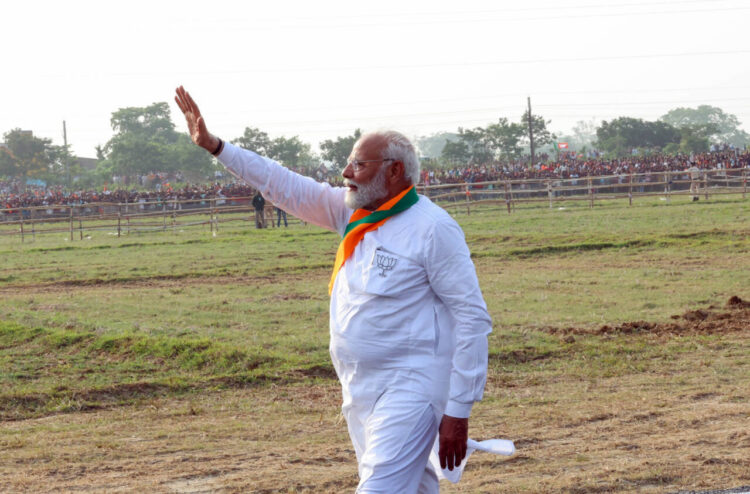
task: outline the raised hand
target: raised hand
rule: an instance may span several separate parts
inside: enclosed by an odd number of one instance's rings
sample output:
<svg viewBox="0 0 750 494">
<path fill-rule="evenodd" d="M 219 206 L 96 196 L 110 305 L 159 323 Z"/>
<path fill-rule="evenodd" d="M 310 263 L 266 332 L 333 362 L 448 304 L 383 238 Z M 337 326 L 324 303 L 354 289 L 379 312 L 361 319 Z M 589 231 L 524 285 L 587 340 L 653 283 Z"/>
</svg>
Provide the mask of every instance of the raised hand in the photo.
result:
<svg viewBox="0 0 750 494">
<path fill-rule="evenodd" d="M 176 89 L 175 101 L 186 119 L 191 139 L 197 145 L 212 153 L 218 148 L 221 141 L 216 137 L 209 133 L 204 120 L 197 105 L 187 91 L 181 86 Z"/>
</svg>

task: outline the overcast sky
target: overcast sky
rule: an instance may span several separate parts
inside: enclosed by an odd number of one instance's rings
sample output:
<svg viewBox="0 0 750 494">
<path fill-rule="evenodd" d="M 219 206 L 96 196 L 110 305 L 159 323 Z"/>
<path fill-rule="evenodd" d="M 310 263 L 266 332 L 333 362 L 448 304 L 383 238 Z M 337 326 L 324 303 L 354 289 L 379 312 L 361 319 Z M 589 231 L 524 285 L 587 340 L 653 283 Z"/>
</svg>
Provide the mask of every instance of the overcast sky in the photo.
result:
<svg viewBox="0 0 750 494">
<path fill-rule="evenodd" d="M 11 0 L 2 4 L 0 100 L 0 134 L 19 127 L 62 144 L 62 121 L 66 120 L 68 139 L 76 155 L 89 157 L 113 135 L 108 119 L 119 108 L 169 101 L 178 130 L 187 129 L 172 98 L 175 86 L 183 84 L 197 100 L 212 132 L 228 140 L 240 136 L 246 126 L 258 127 L 273 136 L 298 136 L 315 147 L 322 140 L 352 133 L 354 129 L 394 128 L 412 136 L 486 125 L 502 117 L 518 121 L 530 95 L 534 112 L 550 120 L 553 132 L 568 133 L 577 121 L 628 116 L 654 120 L 676 106 L 714 105 L 738 116 L 745 130 L 750 130 L 750 0 L 628 0 L 605 2 L 595 0 L 457 1 L 246 1 L 53 1 Z"/>
</svg>

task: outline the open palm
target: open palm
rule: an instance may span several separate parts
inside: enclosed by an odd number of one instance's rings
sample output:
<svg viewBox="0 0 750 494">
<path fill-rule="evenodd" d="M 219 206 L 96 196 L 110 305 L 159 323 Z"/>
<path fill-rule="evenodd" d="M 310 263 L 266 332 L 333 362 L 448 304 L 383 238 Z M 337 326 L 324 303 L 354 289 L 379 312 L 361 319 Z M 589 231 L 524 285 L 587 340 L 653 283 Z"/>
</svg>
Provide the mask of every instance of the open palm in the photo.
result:
<svg viewBox="0 0 750 494">
<path fill-rule="evenodd" d="M 207 150 L 212 151 L 216 146 L 216 138 L 209 133 L 204 120 L 197 105 L 187 91 L 181 86 L 176 89 L 175 101 L 186 119 L 191 139 L 197 145 Z"/>
</svg>

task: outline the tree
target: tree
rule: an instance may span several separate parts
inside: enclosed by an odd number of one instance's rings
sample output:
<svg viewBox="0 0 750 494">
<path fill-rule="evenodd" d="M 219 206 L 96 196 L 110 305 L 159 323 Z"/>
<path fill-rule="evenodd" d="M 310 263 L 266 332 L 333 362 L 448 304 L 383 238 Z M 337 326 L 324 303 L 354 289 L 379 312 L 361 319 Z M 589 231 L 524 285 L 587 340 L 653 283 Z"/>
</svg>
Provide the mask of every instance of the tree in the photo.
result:
<svg viewBox="0 0 750 494">
<path fill-rule="evenodd" d="M 134 107 L 122 108 L 112 114 L 110 123 L 115 134 L 104 146 L 105 158 L 111 162 L 113 171 L 118 175 L 127 176 L 143 174 L 155 171 L 169 171 L 173 165 L 169 151 L 169 146 L 177 141 L 177 134 L 171 121 L 169 108 L 166 102 L 161 102 L 145 107 Z"/>
<path fill-rule="evenodd" d="M 687 125 L 679 129 L 681 136 L 679 144 L 675 152 L 680 152 L 686 154 L 708 152 L 710 147 L 710 137 L 718 132 L 717 128 L 710 123 L 705 125 Z"/>
<path fill-rule="evenodd" d="M 279 137 L 271 141 L 268 151 L 268 156 L 278 161 L 286 166 L 297 167 L 308 167 L 312 164 L 314 159 L 311 152 L 311 148 L 309 144 L 302 142 L 298 136 L 294 136 L 290 138 Z"/>
<path fill-rule="evenodd" d="M 159 172 L 180 171 L 195 179 L 206 179 L 214 169 L 210 156 L 195 147 L 187 136 L 176 132 L 172 121 L 168 104 L 164 101 L 145 107 L 130 107 L 120 109 L 112 114 L 111 125 L 115 134 L 101 149 L 101 155 L 107 161 L 102 165 L 102 169 L 110 169 L 114 175 L 128 176 Z"/>
<path fill-rule="evenodd" d="M 79 177 L 84 176 L 86 172 L 81 165 L 77 158 L 70 153 L 70 145 L 66 146 L 55 146 L 54 152 L 52 153 L 53 159 L 50 169 L 52 175 L 47 182 L 60 184 L 63 183 L 68 186 Z"/>
<path fill-rule="evenodd" d="M 677 128 L 690 127 L 694 127 L 704 125 L 713 125 L 716 131 L 708 137 L 712 142 L 719 143 L 728 143 L 738 147 L 750 144 L 750 134 L 741 129 L 739 120 L 735 115 L 726 113 L 720 108 L 708 105 L 702 105 L 696 108 L 684 108 L 682 107 L 671 110 L 658 120 L 668 123 Z"/>
<path fill-rule="evenodd" d="M 443 152 L 448 143 L 454 143 L 458 141 L 459 137 L 456 133 L 446 132 L 439 132 L 428 136 L 417 138 L 417 144 L 419 148 L 421 157 L 430 158 L 435 158 L 443 156 Z"/>
<path fill-rule="evenodd" d="M 573 139 L 576 147 L 582 149 L 592 145 L 596 140 L 596 123 L 593 119 L 589 121 L 578 121 L 573 127 Z"/>
<path fill-rule="evenodd" d="M 16 128 L 4 134 L 4 138 L 7 149 L 0 151 L 0 175 L 21 178 L 34 178 L 48 180 L 55 177 L 55 173 L 60 171 L 54 167 L 59 165 L 67 150 L 60 146 L 53 146 L 50 139 L 34 137 L 32 132 Z"/>
<path fill-rule="evenodd" d="M 311 151 L 311 146 L 301 140 L 297 135 L 290 138 L 280 137 L 271 139 L 267 133 L 257 128 L 250 127 L 246 127 L 242 136 L 231 141 L 232 143 L 253 151 L 261 155 L 266 156 L 279 162 L 289 167 L 309 167 L 314 165 L 314 157 Z"/>
<path fill-rule="evenodd" d="M 250 127 L 246 127 L 242 136 L 231 141 L 234 144 L 257 153 L 264 156 L 269 156 L 269 150 L 271 146 L 271 141 L 267 133 L 262 131 L 257 128 Z"/>
<path fill-rule="evenodd" d="M 349 156 L 356 141 L 361 137 L 362 133 L 360 129 L 355 129 L 354 134 L 343 137 L 337 137 L 336 140 L 326 140 L 320 144 L 322 158 L 329 161 L 334 164 L 334 168 L 338 171 L 342 170 L 347 164 Z"/>
<path fill-rule="evenodd" d="M 509 122 L 507 118 L 500 118 L 497 123 L 488 125 L 484 132 L 483 140 L 488 148 L 495 156 L 509 160 L 513 160 L 521 156 L 522 152 L 521 142 L 526 131 L 525 125 Z"/>
<path fill-rule="evenodd" d="M 175 138 L 174 129 L 174 125 L 171 119 L 169 107 L 166 102 L 158 102 L 146 107 L 130 107 L 122 108 L 112 114 L 110 122 L 113 130 L 118 134 L 144 134 L 150 137 L 162 137 L 166 140 L 172 140 Z"/>
<path fill-rule="evenodd" d="M 214 179 L 214 172 L 219 169 L 205 150 L 195 145 L 187 133 L 181 133 L 177 135 L 177 140 L 169 149 L 170 153 L 169 158 L 175 166 L 167 168 L 163 171 L 180 171 L 190 181 L 200 181 L 206 178 Z"/>
<path fill-rule="evenodd" d="M 492 151 L 488 146 L 485 138 L 486 134 L 485 129 L 479 127 L 472 129 L 459 128 L 459 139 L 465 146 L 468 151 L 467 163 L 483 163 L 492 160 Z"/>
<path fill-rule="evenodd" d="M 665 122 L 650 122 L 629 117 L 620 117 L 609 122 L 603 121 L 597 132 L 598 145 L 600 149 L 618 156 L 630 155 L 634 149 L 639 148 L 654 150 L 660 150 L 672 143 L 679 143 L 681 138 L 680 130 Z"/>
<path fill-rule="evenodd" d="M 557 136 L 547 129 L 547 125 L 552 121 L 546 120 L 541 116 L 532 114 L 531 123 L 533 134 L 535 149 L 540 148 L 546 145 L 553 143 Z M 521 139 L 527 146 L 530 145 L 528 132 L 529 110 L 527 109 L 524 113 L 521 120 L 521 124 L 525 127 L 525 131 Z"/>
<path fill-rule="evenodd" d="M 102 146 L 96 146 L 97 164 L 96 168 L 92 172 L 95 182 L 99 184 L 108 184 L 116 174 L 113 169 L 111 162 L 107 160 L 104 150 Z"/>
<path fill-rule="evenodd" d="M 644 147 L 655 149 L 661 149 L 673 142 L 679 142 L 681 138 L 681 134 L 679 130 L 670 124 L 659 121 L 653 122 L 645 122 L 645 126 Z"/>
<path fill-rule="evenodd" d="M 460 140 L 456 142 L 446 141 L 441 152 L 441 157 L 446 160 L 457 162 L 465 163 L 469 161 L 471 157 L 469 147 L 465 141 Z"/>
</svg>

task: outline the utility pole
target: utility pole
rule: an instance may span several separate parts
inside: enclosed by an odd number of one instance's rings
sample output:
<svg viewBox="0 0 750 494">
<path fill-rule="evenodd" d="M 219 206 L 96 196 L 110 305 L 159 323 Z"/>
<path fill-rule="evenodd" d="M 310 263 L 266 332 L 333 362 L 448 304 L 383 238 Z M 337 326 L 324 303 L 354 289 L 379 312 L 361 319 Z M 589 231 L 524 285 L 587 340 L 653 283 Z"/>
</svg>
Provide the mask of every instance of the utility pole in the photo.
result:
<svg viewBox="0 0 750 494">
<path fill-rule="evenodd" d="M 65 165 L 65 169 L 66 183 L 69 188 L 70 185 L 70 168 L 68 152 L 68 147 L 66 126 L 66 122 L 67 121 L 63 120 L 63 134 L 65 154 L 64 155 Z"/>
<path fill-rule="evenodd" d="M 530 97 L 527 97 L 528 107 L 528 127 L 530 143 L 531 168 L 533 168 L 535 160 L 534 145 L 532 122 L 531 106 Z"/>
</svg>

